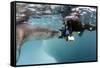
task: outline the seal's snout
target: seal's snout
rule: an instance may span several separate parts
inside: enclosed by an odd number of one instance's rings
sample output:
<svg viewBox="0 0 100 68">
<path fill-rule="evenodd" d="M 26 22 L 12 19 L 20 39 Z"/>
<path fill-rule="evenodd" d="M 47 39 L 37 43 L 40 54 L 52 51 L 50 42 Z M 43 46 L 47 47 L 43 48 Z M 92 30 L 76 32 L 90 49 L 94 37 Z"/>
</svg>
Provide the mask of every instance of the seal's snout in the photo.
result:
<svg viewBox="0 0 100 68">
<path fill-rule="evenodd" d="M 51 36 L 54 37 L 58 35 L 59 31 L 55 31 L 57 30 L 51 32 Z"/>
<path fill-rule="evenodd" d="M 58 33 L 58 31 L 51 31 L 54 33 Z"/>
</svg>

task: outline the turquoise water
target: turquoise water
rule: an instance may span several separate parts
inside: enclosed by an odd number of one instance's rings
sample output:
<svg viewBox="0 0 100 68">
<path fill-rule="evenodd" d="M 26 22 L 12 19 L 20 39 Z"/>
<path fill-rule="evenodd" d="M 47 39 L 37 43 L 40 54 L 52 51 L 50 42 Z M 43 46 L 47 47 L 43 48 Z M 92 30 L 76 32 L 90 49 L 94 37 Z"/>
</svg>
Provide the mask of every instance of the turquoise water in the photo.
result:
<svg viewBox="0 0 100 68">
<path fill-rule="evenodd" d="M 78 36 L 77 33 L 73 33 L 74 37 L 75 35 L 75 40 L 73 41 L 66 41 L 65 39 L 53 38 L 45 40 L 29 40 L 24 43 L 22 47 L 21 54 L 21 55 L 17 64 L 17 65 L 21 65 L 36 64 L 41 64 L 54 63 L 69 62 L 85 61 L 97 60 L 96 59 L 96 31 L 88 32 L 90 31 L 85 31 L 81 37 Z M 31 16 L 29 21 L 33 23 L 30 24 L 35 25 L 36 25 L 40 26 L 45 25 L 49 27 L 57 30 L 61 28 L 62 27 L 63 19 L 61 15 L 45 15 L 40 18 L 31 18 Z"/>
</svg>

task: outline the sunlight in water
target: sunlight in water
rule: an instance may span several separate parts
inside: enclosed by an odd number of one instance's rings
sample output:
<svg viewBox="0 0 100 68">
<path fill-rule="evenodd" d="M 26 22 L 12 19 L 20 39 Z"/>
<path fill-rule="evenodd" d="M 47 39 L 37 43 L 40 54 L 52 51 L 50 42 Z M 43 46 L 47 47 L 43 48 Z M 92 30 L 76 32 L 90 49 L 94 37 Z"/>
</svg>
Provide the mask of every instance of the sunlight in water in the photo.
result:
<svg viewBox="0 0 100 68">
<path fill-rule="evenodd" d="M 52 33 L 48 33 L 53 31 L 46 31 L 46 33 L 44 29 L 44 34 L 41 35 L 42 32 L 35 34 L 37 32 L 34 32 L 34 34 L 35 36 L 32 35 L 31 40 L 26 40 L 24 44 L 22 45 L 21 54 L 20 58 L 17 64 L 18 65 L 36 64 L 56 63 L 69 62 L 86 61 L 96 60 L 96 31 L 93 31 L 91 32 L 87 30 L 86 29 L 81 37 L 76 34 L 73 33 L 73 35 L 75 38 L 74 42 L 66 41 L 65 38 L 61 38 L 55 37 L 57 38 L 51 38 L 53 35 Z M 30 10 L 31 9 L 33 14 L 30 16 L 28 22 L 30 22 L 31 25 L 33 25 L 33 27 L 40 26 L 42 27 L 45 26 L 54 30 L 60 31 L 58 30 L 61 29 L 63 25 L 65 16 L 69 15 L 72 12 L 70 11 L 74 11 L 78 10 L 80 13 L 80 19 L 82 23 L 95 23 L 96 25 L 96 12 L 95 8 L 88 7 L 70 6 L 64 6 L 56 5 L 54 6 L 52 5 L 50 10 L 50 6 L 48 4 L 47 6 L 43 5 L 42 6 L 38 4 L 39 5 L 28 5 L 29 9 L 27 10 Z M 48 40 L 48 35 L 50 35 L 49 39 Z M 17 10 L 19 6 L 18 4 L 17 8 Z M 47 37 L 46 39 L 44 38 Z M 43 40 L 38 40 L 41 39 Z"/>
</svg>

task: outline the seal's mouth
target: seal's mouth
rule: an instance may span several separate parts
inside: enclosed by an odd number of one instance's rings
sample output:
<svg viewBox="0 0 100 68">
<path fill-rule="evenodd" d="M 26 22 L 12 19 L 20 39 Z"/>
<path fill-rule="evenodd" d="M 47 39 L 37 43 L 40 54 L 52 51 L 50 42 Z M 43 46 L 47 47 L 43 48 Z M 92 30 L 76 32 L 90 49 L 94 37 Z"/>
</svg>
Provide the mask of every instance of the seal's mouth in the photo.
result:
<svg viewBox="0 0 100 68">
<path fill-rule="evenodd" d="M 59 36 L 59 31 L 55 31 L 57 30 L 53 31 L 52 30 L 51 36 L 54 37 Z"/>
</svg>

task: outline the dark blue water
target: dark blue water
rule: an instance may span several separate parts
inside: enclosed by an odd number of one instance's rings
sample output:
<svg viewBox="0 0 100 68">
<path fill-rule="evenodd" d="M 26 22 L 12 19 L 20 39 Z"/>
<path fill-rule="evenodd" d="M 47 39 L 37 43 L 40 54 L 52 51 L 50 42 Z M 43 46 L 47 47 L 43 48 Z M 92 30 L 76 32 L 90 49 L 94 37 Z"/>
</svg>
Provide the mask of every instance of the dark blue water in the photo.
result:
<svg viewBox="0 0 100 68">
<path fill-rule="evenodd" d="M 53 38 L 45 40 L 29 40 L 24 43 L 22 47 L 21 54 L 21 56 L 17 64 L 17 65 L 21 65 L 36 64 L 54 63 L 69 62 L 85 61 L 97 60 L 96 59 L 96 31 L 94 31 L 90 32 L 86 30 L 80 38 L 77 33 L 73 33 L 74 37 L 75 35 L 75 40 L 73 41 L 67 41 L 64 39 Z M 30 20 L 32 23 L 30 24 L 34 25 L 37 25 L 42 26 L 40 25 L 45 25 L 54 29 L 60 29 L 62 27 L 63 19 L 62 21 L 62 16 L 60 15 L 51 15 L 47 16 L 42 16 L 42 17 L 38 19 L 39 18 L 30 18 L 29 22 Z"/>
</svg>

